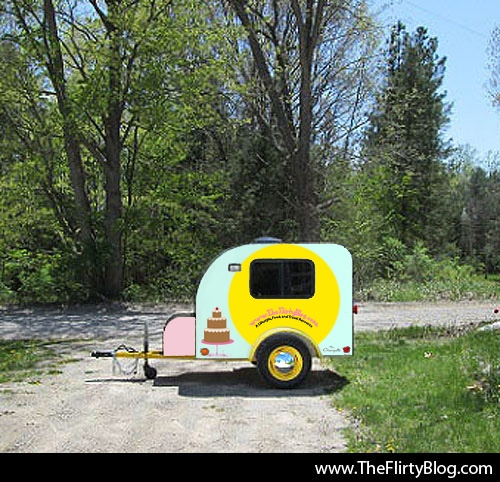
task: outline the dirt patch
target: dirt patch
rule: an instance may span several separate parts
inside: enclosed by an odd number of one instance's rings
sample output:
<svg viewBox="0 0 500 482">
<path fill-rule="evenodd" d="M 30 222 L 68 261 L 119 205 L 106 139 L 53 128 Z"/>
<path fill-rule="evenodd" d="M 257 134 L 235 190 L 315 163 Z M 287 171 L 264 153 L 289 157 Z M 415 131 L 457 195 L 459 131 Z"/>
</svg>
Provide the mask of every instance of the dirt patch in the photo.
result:
<svg viewBox="0 0 500 482">
<path fill-rule="evenodd" d="M 85 306 L 66 309 L 0 309 L 0 337 L 4 339 L 39 338 L 66 341 L 56 345 L 63 358 L 72 361 L 61 366 L 62 374 L 42 376 L 37 384 L 25 382 L 0 385 L 0 452 L 116 452 L 141 453 L 150 452 L 173 453 L 215 452 L 268 453 L 321 453 L 346 451 L 346 442 L 343 433 L 349 422 L 332 407 L 331 394 L 341 389 L 348 381 L 316 360 L 305 384 L 295 390 L 275 390 L 265 386 L 253 366 L 248 362 L 158 360 L 153 362 L 159 373 L 155 380 L 146 380 L 140 361 L 137 373 L 113 373 L 113 362 L 109 359 L 94 359 L 89 356 L 91 349 L 112 349 L 124 342 L 141 350 L 145 321 L 149 329 L 151 349 L 161 349 L 161 334 L 166 318 L 175 311 L 190 311 L 191 307 L 181 305 L 121 306 Z M 498 321 L 493 303 L 462 303 L 360 304 L 360 312 L 355 318 L 355 330 L 385 329 L 412 324 L 455 325 Z M 120 367 L 126 372 L 130 371 L 134 362 L 129 360 Z"/>
</svg>

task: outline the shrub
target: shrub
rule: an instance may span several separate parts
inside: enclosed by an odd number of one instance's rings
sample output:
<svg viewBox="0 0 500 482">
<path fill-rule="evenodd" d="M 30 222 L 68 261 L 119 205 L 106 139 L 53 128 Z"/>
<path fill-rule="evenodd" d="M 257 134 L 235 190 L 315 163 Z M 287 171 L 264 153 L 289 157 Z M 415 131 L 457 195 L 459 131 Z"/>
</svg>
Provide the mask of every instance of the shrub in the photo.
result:
<svg viewBox="0 0 500 482">
<path fill-rule="evenodd" d="M 491 280 L 487 280 L 481 275 L 477 274 L 473 266 L 460 263 L 458 257 L 446 257 L 438 260 L 431 256 L 425 246 L 421 243 L 417 243 L 411 252 L 405 253 L 401 247 L 391 243 L 395 261 L 388 264 L 387 277 L 375 279 L 368 287 L 358 294 L 360 298 L 381 301 L 420 301 L 424 300 L 433 301 L 446 299 L 451 300 L 478 298 L 482 299 L 498 297 L 500 288 L 497 283 Z"/>
<path fill-rule="evenodd" d="M 7 303 L 44 303 L 67 302 L 71 300 L 80 300 L 84 298 L 83 288 L 79 282 L 74 279 L 74 270 L 71 269 L 72 263 L 70 256 L 59 253 L 37 253 L 22 249 L 13 250 L 4 258 L 2 283 L 0 281 L 0 302 Z"/>
</svg>

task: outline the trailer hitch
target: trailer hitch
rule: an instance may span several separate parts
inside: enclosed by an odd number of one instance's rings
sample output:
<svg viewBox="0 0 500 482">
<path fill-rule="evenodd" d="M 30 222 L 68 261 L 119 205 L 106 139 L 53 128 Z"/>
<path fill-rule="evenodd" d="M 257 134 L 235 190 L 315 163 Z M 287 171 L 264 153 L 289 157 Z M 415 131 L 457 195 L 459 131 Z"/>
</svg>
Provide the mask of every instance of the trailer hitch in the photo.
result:
<svg viewBox="0 0 500 482">
<path fill-rule="evenodd" d="M 159 352 L 149 352 L 149 331 L 147 322 L 145 322 L 144 329 L 144 334 L 143 351 L 141 352 L 132 347 L 122 344 L 114 350 L 107 350 L 103 351 L 95 350 L 91 352 L 91 356 L 95 358 L 113 358 L 114 362 L 118 362 L 117 358 L 126 358 L 138 360 L 140 359 L 144 359 L 143 371 L 147 379 L 154 379 L 157 375 L 157 369 L 150 365 L 148 359 L 151 358 L 163 358 L 163 355 Z M 134 370 L 134 372 L 137 365 L 136 363 Z M 120 370 L 123 371 L 123 370 L 120 366 Z"/>
</svg>

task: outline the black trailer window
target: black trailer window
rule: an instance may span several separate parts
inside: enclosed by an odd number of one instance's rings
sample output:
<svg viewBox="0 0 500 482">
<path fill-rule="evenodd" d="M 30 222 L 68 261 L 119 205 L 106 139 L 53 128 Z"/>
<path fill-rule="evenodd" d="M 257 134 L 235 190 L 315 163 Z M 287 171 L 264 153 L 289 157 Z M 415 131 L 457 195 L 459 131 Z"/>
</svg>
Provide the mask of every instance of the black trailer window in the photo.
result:
<svg viewBox="0 0 500 482">
<path fill-rule="evenodd" d="M 252 262 L 250 266 L 250 293 L 255 298 L 310 298 L 314 295 L 315 285 L 315 275 L 314 264 L 311 260 L 303 259 L 259 259 Z"/>
</svg>

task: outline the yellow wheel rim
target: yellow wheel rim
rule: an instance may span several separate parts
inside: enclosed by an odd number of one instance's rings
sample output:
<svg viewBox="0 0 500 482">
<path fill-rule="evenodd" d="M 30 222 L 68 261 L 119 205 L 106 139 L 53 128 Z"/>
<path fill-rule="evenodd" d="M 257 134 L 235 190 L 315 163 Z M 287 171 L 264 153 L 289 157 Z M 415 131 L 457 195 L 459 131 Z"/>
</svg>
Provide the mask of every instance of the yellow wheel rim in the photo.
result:
<svg viewBox="0 0 500 482">
<path fill-rule="evenodd" d="M 278 380 L 287 381 L 295 379 L 301 372 L 303 367 L 303 359 L 301 353 L 294 347 L 285 345 L 285 346 L 276 347 L 270 354 L 268 358 L 268 369 L 273 378 Z"/>
</svg>

